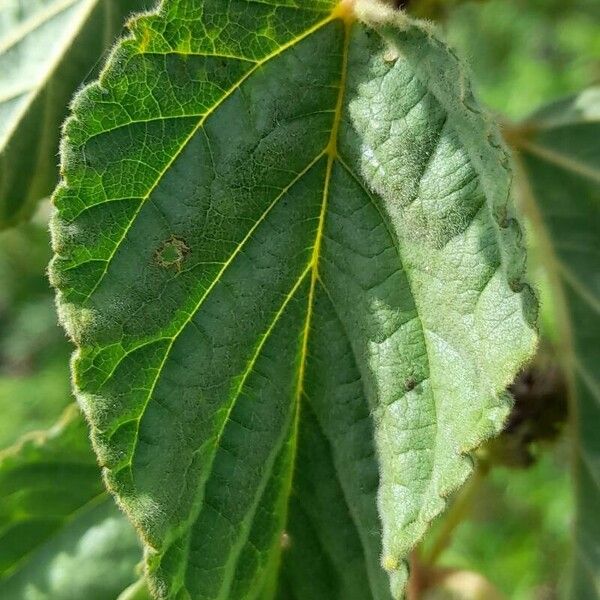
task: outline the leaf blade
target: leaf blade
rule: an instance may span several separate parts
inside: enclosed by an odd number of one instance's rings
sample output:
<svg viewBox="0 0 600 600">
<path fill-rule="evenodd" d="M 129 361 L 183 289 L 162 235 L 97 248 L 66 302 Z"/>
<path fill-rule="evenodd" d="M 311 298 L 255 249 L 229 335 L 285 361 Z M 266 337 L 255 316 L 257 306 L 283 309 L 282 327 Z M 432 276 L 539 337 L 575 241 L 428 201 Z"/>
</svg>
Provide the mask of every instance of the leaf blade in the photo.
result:
<svg viewBox="0 0 600 600">
<path fill-rule="evenodd" d="M 359 155 L 356 130 L 369 141 L 352 111 L 352 101 L 371 80 L 365 72 L 364 26 L 353 22 L 346 8 L 333 8 L 332 2 L 269 2 L 275 21 L 266 19 L 268 8 L 240 0 L 230 15 L 210 3 L 165 2 L 157 13 L 133 22 L 134 35 L 118 45 L 99 83 L 89 87 L 75 102 L 63 151 L 66 179 L 55 195 L 59 215 L 53 226 L 56 256 L 51 270 L 66 328 L 80 347 L 74 368 L 78 396 L 92 424 L 95 443 L 109 483 L 146 539 L 151 582 L 158 597 L 243 598 L 276 593 L 279 564 L 298 598 L 357 597 L 390 598 L 381 566 L 375 483 L 382 454 L 379 506 L 384 528 L 385 566 L 393 573 L 393 597 L 401 597 L 406 553 L 443 505 L 436 488 L 417 490 L 412 479 L 418 466 L 419 444 L 429 445 L 432 438 L 404 437 L 405 449 L 394 446 L 393 433 L 419 425 L 419 415 L 389 410 L 400 381 L 419 403 L 427 363 L 414 295 L 403 268 L 404 248 L 396 242 L 401 211 L 374 198 Z M 476 335 L 494 325 L 503 341 L 488 358 L 470 367 L 471 398 L 484 416 L 478 431 L 468 431 L 473 415 L 444 442 L 452 457 L 445 495 L 466 477 L 469 461 L 459 457 L 499 427 L 509 404 L 501 392 L 535 345 L 530 314 L 523 314 L 520 291 L 510 291 L 506 278 L 518 278 L 521 258 L 507 240 L 492 239 L 497 279 L 482 304 Z M 299 587 L 298 569 L 290 567 L 280 539 L 288 522 L 293 523 L 311 496 L 327 508 L 314 492 L 318 469 L 306 474 L 296 458 L 318 448 L 333 455 L 322 457 L 340 479 L 328 492 L 340 504 L 347 497 L 350 555 L 365 581 L 354 584 L 346 568 Z M 312 365 L 318 355 L 334 374 L 328 341 L 314 324 L 333 322 L 354 362 L 346 360 L 340 387 L 360 381 L 347 432 L 329 418 L 326 398 L 338 394 L 341 407 L 350 401 Z M 323 520 L 314 528 L 318 537 L 292 536 L 292 548 L 323 546 L 330 555 L 338 542 Z M 145 96 L 133 73 L 150 73 L 162 81 L 153 103 L 137 103 L 135 116 L 128 115 L 131 98 Z M 254 28 L 247 55 L 230 34 L 244 17 Z M 411 529 L 404 502 L 415 507 L 424 493 L 430 506 L 423 521 Z M 400 465 L 408 469 L 407 495 L 393 499 Z M 202 32 L 212 18 L 224 20 L 211 47 Z M 377 40 L 372 56 L 385 65 L 386 43 L 371 29 Z M 462 273 L 450 296 L 462 294 L 469 279 Z M 475 230 L 470 250 L 485 267 Z M 177 87 L 188 90 L 187 104 L 172 101 Z M 398 449 L 416 453 L 404 463 L 393 455 Z M 213 78 L 193 87 L 199 69 Z M 228 68 L 212 71 L 216 53 Z M 359 444 L 351 429 L 358 428 L 368 440 Z M 167 52 L 174 62 L 164 70 L 161 56 Z M 351 450 L 368 443 L 365 457 Z M 107 100 L 118 107 L 108 114 L 103 106 Z M 457 200 L 457 216 L 470 222 Z M 495 226 L 486 213 L 481 227 Z"/>
</svg>

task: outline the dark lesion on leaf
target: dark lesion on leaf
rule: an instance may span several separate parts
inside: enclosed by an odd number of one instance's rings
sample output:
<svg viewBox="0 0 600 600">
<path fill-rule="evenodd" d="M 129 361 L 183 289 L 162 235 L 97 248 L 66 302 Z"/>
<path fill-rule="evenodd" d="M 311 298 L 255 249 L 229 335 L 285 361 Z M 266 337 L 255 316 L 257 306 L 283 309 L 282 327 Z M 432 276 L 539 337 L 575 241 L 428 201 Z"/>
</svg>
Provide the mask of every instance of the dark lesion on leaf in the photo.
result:
<svg viewBox="0 0 600 600">
<path fill-rule="evenodd" d="M 404 384 L 404 388 L 406 392 L 410 392 L 411 391 L 416 387 L 417 383 L 416 379 L 414 377 L 410 377 L 405 380 Z"/>
<path fill-rule="evenodd" d="M 159 248 L 155 251 L 154 258 L 156 263 L 163 268 L 173 268 L 180 271 L 182 264 L 189 253 L 190 249 L 189 247 L 183 239 L 173 235 L 162 243 Z"/>
</svg>

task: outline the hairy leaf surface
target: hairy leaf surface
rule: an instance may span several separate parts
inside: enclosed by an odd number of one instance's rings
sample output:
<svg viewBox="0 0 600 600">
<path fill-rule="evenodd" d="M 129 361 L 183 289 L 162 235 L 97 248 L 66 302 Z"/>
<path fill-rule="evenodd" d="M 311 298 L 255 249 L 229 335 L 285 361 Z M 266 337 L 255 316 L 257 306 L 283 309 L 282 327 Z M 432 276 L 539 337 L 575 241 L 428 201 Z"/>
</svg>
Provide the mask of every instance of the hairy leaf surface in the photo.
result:
<svg viewBox="0 0 600 600">
<path fill-rule="evenodd" d="M 66 115 L 66 106 L 71 96 L 121 29 L 125 18 L 130 12 L 152 6 L 149 0 L 3 0 L 0 4 L 0 229 L 13 224 L 29 216 L 38 200 L 50 194 L 58 179 L 56 152 L 57 154 L 60 125 Z"/>
<path fill-rule="evenodd" d="M 523 168 L 522 195 L 532 216 L 536 234 L 544 239 L 543 255 L 558 302 L 558 320 L 561 342 L 559 352 L 571 381 L 576 449 L 575 476 L 577 499 L 575 566 L 571 596 L 579 600 L 597 598 L 600 594 L 600 521 L 597 516 L 600 503 L 600 437 L 597 432 L 600 421 L 600 280 L 598 273 L 600 262 L 600 100 L 600 87 L 553 105 L 539 112 L 525 126 L 526 137 L 514 140 L 520 152 Z"/>
<path fill-rule="evenodd" d="M 101 600 L 118 595 L 135 579 L 135 566 L 142 559 L 136 533 L 104 490 L 94 455 L 90 447 L 86 426 L 76 407 L 72 406 L 66 412 L 61 422 L 49 431 L 29 434 L 17 445 L 0 453 L 0 597 L 24 600 L 68 600 L 74 598 Z"/>
<path fill-rule="evenodd" d="M 93 428 L 93 438 L 109 484 L 146 540 L 149 581 L 157 598 L 227 599 L 280 597 L 301 600 L 353 600 L 401 598 L 408 552 L 471 469 L 468 452 L 500 429 L 511 404 L 504 390 L 535 346 L 533 297 L 521 280 L 523 264 L 519 229 L 507 205 L 511 169 L 497 132 L 481 113 L 455 56 L 424 26 L 369 0 L 357 4 L 357 20 L 349 2 L 277 0 L 166 0 L 155 14 L 133 20 L 132 35 L 118 45 L 99 81 L 79 94 L 66 127 L 62 158 L 65 179 L 55 195 L 53 284 L 57 287 L 62 321 L 79 348 L 73 365 L 77 394 Z"/>
</svg>

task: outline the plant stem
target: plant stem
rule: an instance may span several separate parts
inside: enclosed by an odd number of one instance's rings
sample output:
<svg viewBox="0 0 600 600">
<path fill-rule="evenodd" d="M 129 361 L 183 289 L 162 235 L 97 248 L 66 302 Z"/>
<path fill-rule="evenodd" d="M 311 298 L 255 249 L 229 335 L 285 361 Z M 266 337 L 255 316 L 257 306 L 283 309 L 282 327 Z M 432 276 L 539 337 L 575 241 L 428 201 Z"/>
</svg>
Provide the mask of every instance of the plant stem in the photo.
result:
<svg viewBox="0 0 600 600">
<path fill-rule="evenodd" d="M 426 565 L 430 566 L 435 564 L 444 550 L 449 546 L 454 532 L 457 527 L 462 521 L 468 512 L 473 500 L 480 488 L 489 470 L 489 466 L 484 462 L 479 462 L 471 478 L 462 491 L 456 498 L 452 504 L 443 523 L 442 529 L 430 550 L 423 556 L 422 561 Z"/>
</svg>

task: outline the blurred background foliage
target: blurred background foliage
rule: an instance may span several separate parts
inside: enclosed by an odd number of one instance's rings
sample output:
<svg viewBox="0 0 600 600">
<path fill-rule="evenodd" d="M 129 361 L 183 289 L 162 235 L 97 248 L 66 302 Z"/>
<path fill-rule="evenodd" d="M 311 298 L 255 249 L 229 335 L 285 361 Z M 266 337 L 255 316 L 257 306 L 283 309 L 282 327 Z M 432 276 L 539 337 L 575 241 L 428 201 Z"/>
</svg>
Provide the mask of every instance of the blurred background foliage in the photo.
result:
<svg viewBox="0 0 600 600">
<path fill-rule="evenodd" d="M 470 64 L 480 96 L 492 109 L 511 119 L 521 119 L 543 104 L 581 90 L 600 80 L 600 8 L 597 0 L 482 0 L 452 6 L 452 1 L 439 3 L 446 8 L 443 20 L 448 40 Z"/>
<path fill-rule="evenodd" d="M 500 596 L 517 600 L 550 600 L 563 597 L 569 553 L 573 501 L 569 479 L 569 455 L 566 434 L 558 425 L 558 442 L 541 441 L 509 431 L 504 449 L 517 454 L 504 457 L 479 479 L 468 501 L 461 506 L 460 523 L 455 528 L 447 523 L 453 512 L 438 521 L 422 545 L 424 555 L 447 529 L 451 533 L 436 565 L 481 574 Z M 490 108 L 509 121 L 523 118 L 543 104 L 600 81 L 599 9 L 597 0 L 486 0 L 467 2 L 456 0 L 415 0 L 407 5 L 413 13 L 438 19 L 451 43 L 470 64 L 478 92 Z M 51 426 L 71 400 L 68 363 L 71 347 L 57 323 L 53 298 L 46 276 L 46 267 L 51 255 L 47 225 L 50 207 L 45 201 L 32 221 L 0 234 L 0 411 L 0 448 L 7 447 L 24 432 Z M 544 347 L 552 349 L 551 327 Z M 548 307 L 544 307 L 544 322 L 551 322 Z M 537 268 L 534 261 L 531 278 L 536 278 Z M 467 597 L 448 592 L 448 597 Z M 480 597 L 491 598 L 489 590 Z"/>
<path fill-rule="evenodd" d="M 58 325 L 53 298 L 46 275 L 46 268 L 51 256 L 48 229 L 49 202 L 45 202 L 33 220 L 18 227 L 0 233 L 0 353 L 0 407 L 2 414 L 0 421 L 0 448 L 10 446 L 26 431 L 47 428 L 57 420 L 66 405 L 71 402 L 69 367 L 70 345 Z"/>
<path fill-rule="evenodd" d="M 436 562 L 436 568 L 478 573 L 484 577 L 471 594 L 463 593 L 443 595 L 437 593 L 418 595 L 427 599 L 448 597 L 463 600 L 494 600 L 502 598 L 514 600 L 551 600 L 566 597 L 568 584 L 568 564 L 571 546 L 570 531 L 573 508 L 573 500 L 568 478 L 569 447 L 563 439 L 552 448 L 538 448 L 534 454 L 534 462 L 526 468 L 510 468 L 506 466 L 494 466 L 479 482 L 460 523 L 453 532 L 449 543 Z M 445 516 L 435 524 L 422 545 L 422 550 L 427 551 L 447 524 Z M 489 587 L 483 587 L 484 581 Z"/>
<path fill-rule="evenodd" d="M 433 19 L 441 23 L 449 41 L 470 64 L 480 96 L 492 109 L 511 119 L 523 118 L 538 106 L 566 95 L 577 92 L 600 80 L 600 38 L 598 34 L 599 8 L 596 0 L 405 0 L 396 3 L 405 7 L 416 16 Z"/>
<path fill-rule="evenodd" d="M 435 567 L 474 571 L 484 576 L 498 596 L 515 600 L 554 600 L 567 595 L 567 575 L 571 554 L 571 532 L 574 502 L 569 473 L 571 460 L 566 427 L 559 424 L 557 441 L 534 441 L 528 445 L 529 460 L 521 460 L 523 437 L 509 433 L 502 439 L 505 456 L 478 483 L 469 500 L 461 509 L 461 522 L 452 532 L 449 544 L 440 555 Z M 596 0 L 483 0 L 472 2 L 425 0 L 413 3 L 414 13 L 439 19 L 450 42 L 470 65 L 478 95 L 500 119 L 509 122 L 523 119 L 543 105 L 600 82 L 600 6 Z M 535 284 L 542 301 L 540 323 L 544 337 L 538 362 L 547 378 L 551 376 L 545 366 L 552 358 L 558 340 L 552 301 L 538 257 L 539 250 L 534 246 L 530 252 L 530 278 Z M 544 410 L 561 421 L 555 398 L 541 394 L 538 416 L 534 411 L 526 417 L 534 424 Z M 452 517 L 449 513 L 436 524 L 423 543 L 423 553 L 440 538 Z M 471 598 L 491 598 L 491 592 L 475 582 Z M 517 410 L 532 397 L 516 386 Z M 467 597 L 448 591 L 449 598 Z M 535 232 L 530 232 L 529 242 L 535 241 Z M 512 464 L 506 455 L 514 452 Z M 564 410 L 566 400 L 563 394 L 562 404 Z"/>
</svg>

